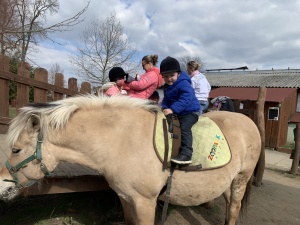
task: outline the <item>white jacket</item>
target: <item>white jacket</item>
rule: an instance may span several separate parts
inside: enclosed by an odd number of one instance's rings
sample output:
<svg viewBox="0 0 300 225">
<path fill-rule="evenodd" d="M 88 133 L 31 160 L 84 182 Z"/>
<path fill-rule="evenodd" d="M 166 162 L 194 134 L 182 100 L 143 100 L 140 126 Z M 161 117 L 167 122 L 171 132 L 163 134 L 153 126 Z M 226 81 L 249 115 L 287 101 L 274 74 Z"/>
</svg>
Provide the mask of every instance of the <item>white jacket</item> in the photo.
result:
<svg viewBox="0 0 300 225">
<path fill-rule="evenodd" d="M 205 76 L 201 73 L 200 72 L 191 77 L 192 85 L 193 89 L 194 87 L 195 94 L 198 100 L 201 101 L 207 101 L 208 99 L 211 88 L 211 87 Z"/>
</svg>

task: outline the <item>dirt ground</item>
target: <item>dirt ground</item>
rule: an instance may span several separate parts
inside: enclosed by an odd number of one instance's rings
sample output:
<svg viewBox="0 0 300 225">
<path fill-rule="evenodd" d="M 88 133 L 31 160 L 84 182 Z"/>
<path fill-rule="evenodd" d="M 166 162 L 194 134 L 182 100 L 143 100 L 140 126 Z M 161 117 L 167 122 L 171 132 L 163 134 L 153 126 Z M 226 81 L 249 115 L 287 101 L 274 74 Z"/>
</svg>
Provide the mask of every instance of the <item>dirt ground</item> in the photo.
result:
<svg viewBox="0 0 300 225">
<path fill-rule="evenodd" d="M 253 187 L 250 199 L 250 203 L 247 210 L 247 214 L 245 214 L 238 219 L 237 224 L 238 225 L 300 225 L 300 176 L 293 176 L 289 174 L 281 172 L 269 170 L 265 170 L 263 179 L 263 183 L 261 187 Z M 212 225 L 219 225 L 224 224 L 225 212 L 225 201 L 222 196 L 215 200 L 214 206 L 210 209 L 206 209 L 203 207 L 177 207 L 171 211 L 166 221 L 166 225 L 187 225 L 191 224 Z"/>
<path fill-rule="evenodd" d="M 31 196 L 23 198 L 9 204 L 0 203 L 0 225 L 100 225 L 120 225 L 124 223 L 121 205 L 115 193 L 111 191 L 106 192 L 102 192 L 96 193 L 90 192 L 55 195 Z M 300 225 L 300 175 L 295 176 L 285 173 L 266 169 L 263 178 L 263 185 L 260 187 L 253 186 L 247 213 L 238 219 L 237 225 Z M 207 209 L 201 206 L 191 207 L 182 207 L 169 205 L 167 219 L 164 225 L 219 225 L 224 224 L 225 212 L 225 202 L 222 196 L 215 200 L 214 207 Z M 157 209 L 155 225 L 161 224 L 160 220 L 162 212 L 163 203 L 159 201 Z"/>
</svg>

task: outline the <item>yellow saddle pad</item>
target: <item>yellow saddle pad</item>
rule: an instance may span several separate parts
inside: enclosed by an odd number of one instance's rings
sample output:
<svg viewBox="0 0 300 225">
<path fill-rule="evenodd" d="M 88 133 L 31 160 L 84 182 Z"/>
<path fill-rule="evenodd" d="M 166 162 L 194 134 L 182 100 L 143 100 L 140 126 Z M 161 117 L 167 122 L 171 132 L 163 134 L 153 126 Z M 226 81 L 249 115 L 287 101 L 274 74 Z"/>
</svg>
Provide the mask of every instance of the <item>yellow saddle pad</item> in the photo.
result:
<svg viewBox="0 0 300 225">
<path fill-rule="evenodd" d="M 200 116 L 198 122 L 192 127 L 193 139 L 193 149 L 192 162 L 191 166 L 196 166 L 202 164 L 203 170 L 207 169 L 211 169 L 221 167 L 225 165 L 229 162 L 231 158 L 231 153 L 227 141 L 222 132 L 215 122 L 207 117 Z M 165 117 L 162 113 L 158 113 L 157 118 L 157 122 L 155 136 L 155 142 L 158 155 L 161 161 L 163 161 L 164 155 L 164 137 L 163 133 L 162 122 Z M 171 135 L 172 134 L 168 133 L 169 148 L 168 161 L 170 163 L 172 144 L 172 140 Z"/>
</svg>

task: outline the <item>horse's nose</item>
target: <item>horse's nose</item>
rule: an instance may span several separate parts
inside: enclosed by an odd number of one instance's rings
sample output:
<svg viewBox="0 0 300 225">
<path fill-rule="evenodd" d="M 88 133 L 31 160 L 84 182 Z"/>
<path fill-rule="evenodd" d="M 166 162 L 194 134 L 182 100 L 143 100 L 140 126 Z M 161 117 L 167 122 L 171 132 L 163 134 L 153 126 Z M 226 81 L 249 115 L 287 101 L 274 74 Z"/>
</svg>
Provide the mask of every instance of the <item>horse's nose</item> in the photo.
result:
<svg viewBox="0 0 300 225">
<path fill-rule="evenodd" d="M 8 192 L 12 189 L 10 187 L 9 189 L 5 191 L 0 194 L 0 198 L 4 200 L 8 198 L 9 198 L 10 194 L 9 193 L 11 192 Z"/>
</svg>

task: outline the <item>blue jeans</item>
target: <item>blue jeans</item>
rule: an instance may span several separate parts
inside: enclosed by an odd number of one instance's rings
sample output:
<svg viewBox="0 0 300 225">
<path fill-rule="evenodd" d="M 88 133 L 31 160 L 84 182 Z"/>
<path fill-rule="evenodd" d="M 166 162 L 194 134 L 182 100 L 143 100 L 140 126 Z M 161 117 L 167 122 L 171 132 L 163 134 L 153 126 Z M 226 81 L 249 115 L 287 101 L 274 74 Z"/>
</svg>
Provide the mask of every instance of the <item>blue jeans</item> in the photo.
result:
<svg viewBox="0 0 300 225">
<path fill-rule="evenodd" d="M 199 117 L 196 113 L 190 113 L 182 116 L 178 116 L 179 124 L 180 122 L 181 136 L 181 141 L 180 154 L 183 154 L 191 158 L 192 157 L 193 147 L 192 149 L 193 139 L 191 127 L 198 121 Z"/>
<path fill-rule="evenodd" d="M 207 101 L 199 101 L 200 105 L 200 115 L 201 115 L 206 112 L 207 108 L 208 108 L 209 102 Z"/>
</svg>

